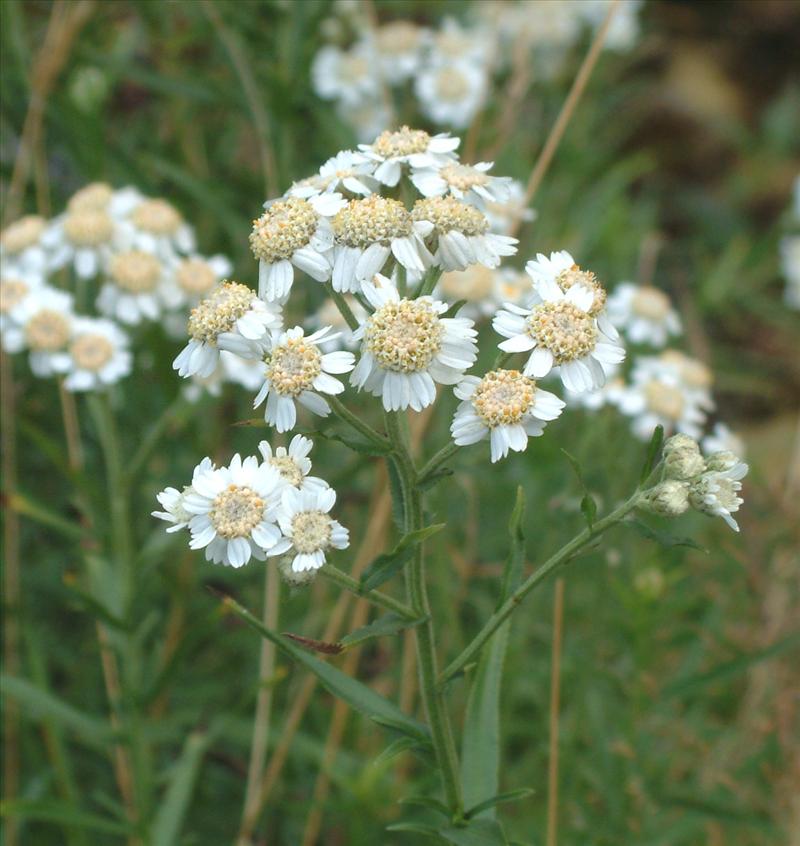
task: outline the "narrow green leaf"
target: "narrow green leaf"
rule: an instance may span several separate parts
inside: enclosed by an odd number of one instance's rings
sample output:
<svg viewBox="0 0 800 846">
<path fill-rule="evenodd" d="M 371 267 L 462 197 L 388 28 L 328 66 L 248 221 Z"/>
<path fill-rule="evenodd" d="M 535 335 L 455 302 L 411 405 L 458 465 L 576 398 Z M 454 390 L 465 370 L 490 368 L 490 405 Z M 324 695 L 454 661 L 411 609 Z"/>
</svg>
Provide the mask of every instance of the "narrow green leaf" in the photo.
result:
<svg viewBox="0 0 800 846">
<path fill-rule="evenodd" d="M 467 301 L 466 299 L 462 299 L 457 301 L 447 309 L 447 311 L 441 316 L 448 318 L 455 317 L 463 306 L 466 305 Z"/>
<path fill-rule="evenodd" d="M 180 835 L 188 809 L 201 763 L 209 742 L 208 736 L 200 733 L 193 733 L 186 739 L 180 757 L 172 769 L 164 799 L 156 814 L 152 830 L 151 840 L 152 846 L 172 846 L 180 841 Z"/>
<path fill-rule="evenodd" d="M 639 532 L 645 538 L 655 542 L 666 548 L 679 546 L 683 546 L 701 551 L 708 554 L 708 550 L 689 537 L 677 536 L 673 536 L 656 530 L 644 523 L 636 519 L 631 519 L 626 522 Z"/>
<path fill-rule="evenodd" d="M 426 491 L 434 487 L 439 482 L 451 476 L 454 474 L 453 468 L 443 467 L 430 474 L 426 475 L 422 480 L 418 482 L 416 487 L 420 491 Z"/>
<path fill-rule="evenodd" d="M 402 822 L 387 826 L 387 831 L 398 832 L 404 832 L 424 835 L 441 840 L 440 836 L 438 832 L 434 827 L 420 823 L 408 822 Z"/>
<path fill-rule="evenodd" d="M 391 451 L 392 447 L 389 443 L 382 444 L 354 435 L 345 435 L 335 432 L 322 433 L 323 438 L 341 443 L 350 449 L 361 454 L 372 456 L 382 456 L 387 454 Z"/>
<path fill-rule="evenodd" d="M 470 821 L 468 827 L 458 827 L 452 826 L 445 829 L 440 829 L 439 833 L 445 840 L 458 846 L 507 846 L 507 841 L 502 828 L 496 820 L 482 818 Z"/>
<path fill-rule="evenodd" d="M 11 818 L 15 817 L 53 823 L 69 828 L 84 828 L 110 834 L 127 835 L 132 833 L 132 828 L 128 825 L 99 815 L 81 811 L 72 804 L 65 801 L 55 799 L 29 800 L 20 799 L 0 802 L 0 815 Z"/>
<path fill-rule="evenodd" d="M 295 644 L 289 639 L 270 630 L 244 608 L 229 597 L 225 597 L 224 606 L 273 643 L 285 654 L 292 658 L 316 675 L 322 685 L 332 693 L 345 701 L 354 709 L 376 721 L 381 720 L 384 725 L 392 725 L 404 733 L 425 741 L 429 735 L 428 728 L 421 723 L 405 714 L 392 702 L 378 694 L 367 686 L 323 661 Z"/>
<path fill-rule="evenodd" d="M 418 741 L 414 737 L 404 736 L 395 740 L 391 743 L 372 761 L 372 765 L 379 767 L 392 760 L 403 752 L 410 751 L 418 745 Z"/>
<path fill-rule="evenodd" d="M 416 620 L 409 620 L 397 614 L 390 612 L 378 618 L 372 622 L 357 629 L 340 640 L 340 645 L 345 648 L 350 648 L 370 638 L 395 635 L 404 629 L 421 624 L 427 619 L 423 616 Z"/>
<path fill-rule="evenodd" d="M 443 816 L 449 821 L 451 818 L 451 813 L 445 804 L 436 798 L 427 796 L 414 795 L 408 797 L 400 798 L 399 804 L 425 807 Z"/>
<path fill-rule="evenodd" d="M 70 521 L 50 510 L 43 505 L 33 500 L 30 496 L 17 492 L 7 498 L 7 507 L 12 510 L 35 521 L 51 528 L 65 536 L 74 539 L 80 539 L 84 533 L 80 523 Z"/>
<path fill-rule="evenodd" d="M 643 484 L 651 474 L 657 462 L 657 458 L 661 450 L 664 439 L 664 431 L 663 426 L 658 425 L 655 429 L 647 448 L 645 459 L 640 476 L 640 484 Z"/>
<path fill-rule="evenodd" d="M 257 417 L 255 418 L 249 418 L 233 422 L 230 426 L 234 427 L 241 427 L 264 428 L 268 427 L 263 417 Z"/>
<path fill-rule="evenodd" d="M 597 508 L 596 504 L 587 487 L 584 479 L 582 469 L 577 459 L 564 449 L 561 449 L 562 453 L 566 456 L 572 466 L 583 493 L 583 495 L 580 505 L 581 511 L 584 516 L 589 530 L 591 531 L 596 518 Z"/>
<path fill-rule="evenodd" d="M 529 797 L 536 792 L 530 788 L 521 788 L 519 789 L 510 791 L 499 794 L 476 805 L 468 809 L 464 814 L 467 819 L 477 816 L 484 810 L 497 805 L 514 801 Z"/>
<path fill-rule="evenodd" d="M 391 552 L 379 555 L 364 571 L 360 580 L 363 588 L 370 590 L 378 587 L 390 579 L 412 556 L 415 547 L 429 537 L 443 529 L 446 524 L 435 524 L 408 533 L 402 538 Z"/>
</svg>

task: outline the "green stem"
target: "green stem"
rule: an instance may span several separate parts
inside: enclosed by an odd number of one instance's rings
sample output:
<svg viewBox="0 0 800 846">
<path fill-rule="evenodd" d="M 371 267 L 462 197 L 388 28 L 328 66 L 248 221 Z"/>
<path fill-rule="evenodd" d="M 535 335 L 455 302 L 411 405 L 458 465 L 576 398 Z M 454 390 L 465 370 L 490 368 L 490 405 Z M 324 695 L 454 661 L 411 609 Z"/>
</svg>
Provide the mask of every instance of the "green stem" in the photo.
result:
<svg viewBox="0 0 800 846">
<path fill-rule="evenodd" d="M 418 476 L 420 483 L 426 481 L 439 467 L 453 456 L 457 452 L 459 448 L 453 441 L 450 441 L 434 454 L 431 458 L 421 469 Z"/>
<path fill-rule="evenodd" d="M 417 298 L 424 296 L 430 295 L 441 277 L 442 273 L 441 268 L 434 267 L 429 269 L 423 277 L 423 278 L 416 293 Z"/>
<path fill-rule="evenodd" d="M 383 449 L 388 449 L 391 445 L 389 440 L 355 415 L 335 396 L 329 394 L 326 398 L 333 412 L 341 419 L 361 434 L 368 440 Z"/>
<path fill-rule="evenodd" d="M 356 330 L 360 324 L 347 302 L 345 298 L 341 293 L 334 290 L 330 281 L 324 284 L 329 295 L 333 300 L 341 314 L 351 330 Z"/>
<path fill-rule="evenodd" d="M 506 364 L 510 361 L 514 354 L 515 353 L 505 352 L 501 351 L 496 358 L 493 364 L 493 370 L 504 368 Z"/>
<path fill-rule="evenodd" d="M 425 619 L 415 630 L 421 693 L 431 730 L 432 741 L 443 784 L 446 801 L 456 820 L 462 817 L 463 809 L 458 759 L 448 712 L 441 687 L 438 683 L 435 634 L 425 580 L 424 543 L 415 546 L 414 556 L 406 572 L 408 600 L 415 615 Z M 389 412 L 386 416 L 389 437 L 393 445 L 392 460 L 399 476 L 404 499 L 405 527 L 406 533 L 423 528 L 423 511 L 422 494 L 416 487 L 417 475 L 399 416 Z"/>
<path fill-rule="evenodd" d="M 388 595 L 379 591 L 364 588 L 360 582 L 328 563 L 318 573 L 347 590 L 370 601 L 374 604 L 396 613 L 409 620 L 416 620 L 417 616 L 412 608 Z"/>
<path fill-rule="evenodd" d="M 482 648 L 489 640 L 494 633 L 513 612 L 526 596 L 552 573 L 567 563 L 591 541 L 619 522 L 637 506 L 642 494 L 638 489 L 635 494 L 604 518 L 594 523 L 591 530 L 587 528 L 565 545 L 532 574 L 528 578 L 494 613 L 475 637 L 461 653 L 442 673 L 439 681 L 442 686 L 464 669 L 466 665 L 476 659 Z"/>
</svg>

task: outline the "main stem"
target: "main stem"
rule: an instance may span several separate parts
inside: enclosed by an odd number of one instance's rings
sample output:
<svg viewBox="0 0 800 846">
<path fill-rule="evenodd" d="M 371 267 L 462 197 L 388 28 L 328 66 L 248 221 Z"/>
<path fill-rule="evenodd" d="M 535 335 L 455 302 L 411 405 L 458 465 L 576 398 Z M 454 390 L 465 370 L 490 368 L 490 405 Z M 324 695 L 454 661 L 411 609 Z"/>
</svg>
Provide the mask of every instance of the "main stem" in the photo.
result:
<svg viewBox="0 0 800 846">
<path fill-rule="evenodd" d="M 441 687 L 439 686 L 435 643 L 435 634 L 425 580 L 424 544 L 420 543 L 415 548 L 414 556 L 406 571 L 408 602 L 416 614 L 425 619 L 415 630 L 420 683 L 420 688 L 430 727 L 435 756 L 440 770 L 446 801 L 455 818 L 461 818 L 463 807 L 458 760 L 451 726 Z M 403 500 L 406 533 L 423 528 L 423 510 L 422 495 L 417 486 L 417 475 L 400 419 L 396 413 L 388 413 L 386 418 L 389 437 L 394 447 L 391 459 L 399 477 Z"/>
</svg>

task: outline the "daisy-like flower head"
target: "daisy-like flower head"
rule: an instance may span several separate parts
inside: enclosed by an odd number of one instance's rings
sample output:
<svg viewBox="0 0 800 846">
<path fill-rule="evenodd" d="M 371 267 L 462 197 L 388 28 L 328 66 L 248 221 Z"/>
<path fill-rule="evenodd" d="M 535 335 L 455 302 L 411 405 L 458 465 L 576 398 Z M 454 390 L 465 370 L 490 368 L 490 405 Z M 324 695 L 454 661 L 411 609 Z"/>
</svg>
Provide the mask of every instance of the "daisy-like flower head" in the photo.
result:
<svg viewBox="0 0 800 846">
<path fill-rule="evenodd" d="M 414 169 L 434 167 L 457 159 L 454 153 L 461 140 L 444 133 L 432 136 L 422 130 L 412 129 L 404 125 L 399 130 L 382 132 L 372 144 L 359 144 L 360 150 L 377 164 L 374 176 L 383 184 L 391 187 L 398 184 L 405 166 Z"/>
<path fill-rule="evenodd" d="M 184 508 L 184 497 L 196 493 L 192 485 L 184 487 L 182 492 L 172 487 L 168 487 L 156 495 L 159 504 L 163 507 L 165 511 L 152 511 L 151 515 L 171 524 L 166 530 L 167 533 L 173 533 L 187 527 L 194 515 Z M 200 475 L 214 470 L 214 465 L 210 458 L 206 457 L 194 468 L 193 479 Z"/>
<path fill-rule="evenodd" d="M 51 222 L 42 236 L 42 242 L 49 252 L 48 265 L 50 270 L 57 270 L 71 264 L 76 275 L 82 279 L 93 278 L 108 261 L 113 250 L 123 248 L 125 244 L 122 231 L 105 208 L 95 208 L 85 205 L 68 211 Z"/>
<path fill-rule="evenodd" d="M 455 387 L 454 392 L 461 401 L 450 428 L 456 445 L 467 445 L 489 438 L 491 447 L 491 459 L 494 463 L 507 455 L 509 450 L 522 451 L 526 450 L 528 438 L 541 435 L 547 422 L 558 417 L 565 404 L 556 395 L 538 388 L 534 380 L 515 370 L 500 369 L 489 372 L 483 377 L 467 376 Z"/>
<path fill-rule="evenodd" d="M 259 296 L 271 302 L 282 300 L 289 293 L 294 277 L 294 266 L 318 281 L 325 281 L 330 278 L 331 268 L 325 253 L 332 247 L 333 237 L 330 221 L 323 215 L 334 214 L 345 202 L 339 193 L 331 193 L 309 198 L 290 197 L 270 203 L 264 213 L 254 221 L 249 239 L 251 250 L 259 262 Z"/>
<path fill-rule="evenodd" d="M 331 518 L 329 514 L 336 501 L 336 492 L 328 487 L 322 489 L 304 490 L 288 487 L 283 492 L 278 518 L 283 537 L 267 554 L 272 555 L 293 554 L 292 571 L 297 572 L 320 569 L 326 562 L 326 553 L 331 549 L 343 549 L 349 547 L 349 533 L 339 522 Z"/>
<path fill-rule="evenodd" d="M 107 280 L 103 285 L 97 298 L 96 305 L 101 313 L 129 325 L 135 325 L 145 320 L 157 321 L 163 310 L 166 275 L 165 265 L 157 255 L 137 249 L 131 249 L 112 255 L 106 268 Z"/>
<path fill-rule="evenodd" d="M 654 347 L 663 347 L 671 335 L 679 335 L 681 331 L 681 322 L 667 295 L 655 287 L 623 282 L 616 287 L 608 300 L 608 314 L 611 321 L 617 328 L 623 331 L 633 343 L 644 343 Z"/>
<path fill-rule="evenodd" d="M 506 352 L 532 352 L 523 371 L 525 375 L 542 379 L 556 366 L 565 388 L 576 393 L 601 387 L 605 382 L 606 376 L 603 365 L 616 364 L 624 360 L 625 350 L 612 337 L 605 333 L 591 313 L 594 297 L 592 291 L 581 284 L 574 285 L 564 293 L 554 281 L 539 282 L 537 293 L 541 301 L 527 308 L 508 303 L 497 314 L 493 322 L 494 330 L 508 339 L 498 345 Z"/>
<path fill-rule="evenodd" d="M 208 258 L 195 254 L 184 257 L 176 256 L 169 262 L 167 280 L 164 290 L 164 298 L 169 308 L 177 309 L 196 304 L 211 293 L 215 287 L 232 273 L 232 264 L 226 256 L 218 255 Z"/>
<path fill-rule="evenodd" d="M 186 223 L 178 210 L 169 202 L 160 198 L 142 198 L 129 213 L 128 220 L 133 227 L 133 242 L 135 247 L 144 251 L 158 254 L 162 259 L 167 259 L 176 251 L 180 253 L 192 253 L 195 249 L 195 239 L 193 229 Z"/>
<path fill-rule="evenodd" d="M 739 510 L 743 500 L 738 494 L 742 487 L 741 482 L 748 472 L 748 465 L 738 460 L 733 456 L 735 462 L 729 462 L 724 470 L 712 470 L 703 474 L 691 484 L 689 494 L 690 504 L 697 510 L 710 516 L 722 517 L 734 531 L 739 531 L 738 525 L 732 514 Z"/>
<path fill-rule="evenodd" d="M 331 374 L 343 374 L 353 369 L 354 357 L 350 351 L 321 352 L 320 346 L 330 331 L 330 327 L 326 327 L 306 337 L 301 327 L 295 327 L 285 332 L 273 334 L 265 365 L 264 382 L 254 401 L 254 408 L 259 406 L 266 398 L 265 421 L 282 433 L 293 428 L 296 422 L 296 401 L 315 414 L 325 417 L 330 413 L 330 406 L 320 394 L 336 395 L 344 391 L 344 385 Z"/>
<path fill-rule="evenodd" d="M 63 373 L 69 368 L 69 356 L 66 350 L 72 335 L 74 319 L 72 295 L 43 285 L 28 295 L 17 309 L 15 323 L 7 326 L 2 335 L 3 349 L 12 354 L 28 349 L 31 369 L 37 377 L 48 377 L 58 373 Z"/>
<path fill-rule="evenodd" d="M 295 435 L 292 439 L 288 448 L 281 446 L 273 450 L 270 444 L 266 441 L 260 441 L 258 448 L 264 460 L 275 468 L 286 482 L 293 487 L 304 490 L 322 490 L 328 487 L 327 483 L 320 478 L 308 475 L 312 468 L 312 463 L 308 456 L 313 446 L 313 442 L 308 438 L 302 435 Z"/>
<path fill-rule="evenodd" d="M 663 352 L 657 358 L 641 357 L 637 359 L 637 363 L 643 362 L 640 366 L 645 367 L 649 366 L 657 372 L 669 371 L 678 380 L 692 400 L 697 405 L 707 411 L 712 411 L 716 407 L 711 392 L 714 378 L 711 369 L 701 361 L 686 354 L 679 350 L 669 349 Z"/>
<path fill-rule="evenodd" d="M 263 303 L 249 287 L 235 282 L 225 282 L 191 311 L 188 324 L 189 342 L 172 363 L 182 377 L 196 375 L 203 377 L 211 375 L 218 363 L 220 350 L 227 350 L 245 358 L 260 358 L 269 330 L 281 328 L 281 307 Z"/>
<path fill-rule="evenodd" d="M 433 403 L 436 395 L 435 383 L 454 385 L 477 358 L 476 332 L 470 319 L 462 318 L 444 318 L 440 316 L 449 308 L 445 303 L 426 297 L 411 300 L 402 298 L 388 279 L 378 276 L 380 288 L 371 283 L 364 284 L 364 293 L 375 310 L 356 331 L 355 337 L 361 341 L 361 357 L 351 376 L 351 383 L 359 389 L 363 388 L 375 396 L 381 397 L 385 411 L 396 411 L 410 407 L 418 412 Z"/>
<path fill-rule="evenodd" d="M 422 52 L 430 40 L 430 32 L 409 21 L 397 20 L 385 24 L 376 29 L 374 38 L 377 57 L 381 75 L 392 85 L 401 83 L 415 75 L 419 68 L 422 57 Z"/>
<path fill-rule="evenodd" d="M 129 374 L 132 366 L 132 356 L 128 348 L 128 337 L 116 324 L 109 320 L 100 318 L 81 317 L 75 319 L 68 348 L 69 362 L 68 374 L 64 384 L 67 389 L 73 391 L 87 391 L 101 389 L 118 381 Z"/>
<path fill-rule="evenodd" d="M 429 225 L 428 239 L 433 243 L 435 262 L 445 270 L 463 270 L 471 264 L 479 263 L 491 268 L 499 267 L 501 257 L 516 254 L 517 239 L 489 232 L 488 220 L 480 209 L 453 197 L 433 197 L 417 200 L 411 212 L 414 221 Z"/>
<path fill-rule="evenodd" d="M 67 203 L 67 210 L 71 212 L 88 211 L 106 211 L 114 195 L 114 191 L 111 185 L 103 182 L 94 182 L 86 185 L 75 192 Z"/>
<path fill-rule="evenodd" d="M 352 200 L 333 217 L 334 248 L 332 255 L 332 284 L 335 291 L 359 291 L 364 283 L 379 273 L 391 255 L 413 275 L 419 276 L 432 264 L 433 258 L 426 247 L 423 238 L 432 231 L 429 223 L 416 221 L 400 201 L 374 194 L 366 198 Z"/>
<path fill-rule="evenodd" d="M 44 285 L 43 277 L 37 272 L 26 271 L 18 267 L 11 266 L 0 269 L 0 331 L 4 332 L 8 326 L 17 325 L 24 314 L 24 305 L 30 295 Z"/>
<path fill-rule="evenodd" d="M 0 233 L 0 260 L 5 265 L 10 265 L 27 272 L 41 272 L 45 270 L 47 263 L 47 253 L 41 241 L 47 226 L 47 221 L 43 217 L 36 215 L 26 215 L 12 223 Z"/>
<path fill-rule="evenodd" d="M 371 47 L 367 42 L 361 41 L 352 46 L 349 50 L 342 50 L 333 46 L 326 46 L 319 50 L 313 61 L 311 69 L 312 85 L 317 95 L 323 99 L 340 101 L 343 105 L 356 105 L 363 100 L 377 98 L 380 93 L 380 79 L 375 69 L 375 56 Z"/>
<path fill-rule="evenodd" d="M 205 549 L 205 559 L 239 568 L 248 563 L 251 557 L 264 561 L 266 551 L 271 551 L 282 538 L 276 520 L 281 494 L 286 484 L 276 469 L 252 456 L 243 459 L 238 454 L 233 457 L 228 467 L 207 467 L 194 474 L 191 492 L 184 492 L 182 504 L 184 510 L 193 515 L 189 523 L 191 536 L 190 549 Z"/>
<path fill-rule="evenodd" d="M 415 90 L 422 110 L 434 123 L 461 128 L 468 126 L 483 104 L 487 88 L 487 75 L 485 69 L 479 65 L 462 61 L 455 61 L 447 64 L 433 64 L 418 74 L 415 81 Z"/>
<path fill-rule="evenodd" d="M 490 175 L 488 171 L 492 168 L 493 162 L 480 162 L 474 165 L 467 165 L 456 162 L 450 162 L 438 168 L 427 168 L 414 171 L 411 175 L 411 180 L 423 196 L 428 197 L 450 195 L 483 208 L 486 203 L 504 203 L 510 198 L 510 177 L 498 177 Z"/>
<path fill-rule="evenodd" d="M 528 207 L 525 195 L 526 191 L 525 186 L 518 180 L 513 179 L 507 184 L 508 192 L 508 198 L 503 202 L 486 201 L 482 204 L 482 208 L 490 223 L 491 231 L 506 235 L 521 223 L 531 221 L 536 218 L 536 211 Z"/>
<path fill-rule="evenodd" d="M 371 175 L 374 169 L 374 163 L 362 153 L 346 150 L 338 153 L 322 165 L 318 174 L 296 183 L 286 192 L 287 196 L 298 197 L 306 199 L 320 194 L 346 190 L 352 194 L 365 196 L 374 192 L 379 185 Z"/>
<path fill-rule="evenodd" d="M 608 322 L 603 312 L 605 308 L 607 296 L 606 291 L 593 272 L 581 269 L 567 251 L 552 252 L 549 258 L 539 252 L 535 260 L 529 261 L 526 265 L 526 270 L 533 280 L 535 290 L 542 283 L 548 284 L 554 282 L 565 293 L 573 286 L 579 284 L 590 291 L 594 297 L 588 312 L 594 317 L 598 317 L 604 331 L 613 337 L 617 336 L 612 324 Z"/>
</svg>

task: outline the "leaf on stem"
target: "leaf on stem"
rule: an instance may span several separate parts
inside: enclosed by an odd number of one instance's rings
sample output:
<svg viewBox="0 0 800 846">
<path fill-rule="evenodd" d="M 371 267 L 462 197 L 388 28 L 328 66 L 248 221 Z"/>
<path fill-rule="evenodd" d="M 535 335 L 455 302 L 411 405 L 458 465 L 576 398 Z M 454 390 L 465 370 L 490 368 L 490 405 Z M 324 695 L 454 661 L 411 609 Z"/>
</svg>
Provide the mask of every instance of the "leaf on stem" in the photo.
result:
<svg viewBox="0 0 800 846">
<path fill-rule="evenodd" d="M 424 835 L 440 840 L 439 832 L 432 826 L 420 823 L 408 822 L 397 823 L 387 826 L 387 831 L 398 832 L 404 832 Z"/>
<path fill-rule="evenodd" d="M 627 522 L 643 536 L 647 539 L 655 542 L 666 548 L 683 546 L 701 551 L 707 554 L 709 551 L 704 547 L 689 537 L 673 536 L 656 530 L 644 523 L 636 519 L 632 519 Z"/>
<path fill-rule="evenodd" d="M 496 820 L 482 818 L 471 820 L 467 827 L 452 826 L 439 830 L 439 834 L 449 843 L 456 844 L 456 846 L 507 846 L 507 841 L 502 827 Z"/>
<path fill-rule="evenodd" d="M 584 479 L 581 467 L 577 459 L 564 449 L 561 449 L 562 453 L 566 456 L 572 466 L 579 483 L 583 492 L 583 496 L 581 500 L 580 507 L 589 529 L 591 531 L 596 520 L 597 508 L 596 504 L 589 492 Z"/>
<path fill-rule="evenodd" d="M 437 470 L 432 473 L 425 475 L 416 485 L 418 491 L 426 491 L 434 487 L 440 481 L 453 475 L 454 473 L 453 469 L 445 467 Z"/>
<path fill-rule="evenodd" d="M 532 788 L 521 788 L 519 789 L 505 792 L 483 801 L 465 811 L 464 816 L 468 819 L 476 816 L 485 810 L 500 804 L 516 801 L 526 798 L 536 793 Z"/>
<path fill-rule="evenodd" d="M 409 561 L 413 555 L 415 547 L 427 538 L 443 529 L 446 524 L 435 524 L 408 533 L 402 538 L 391 552 L 379 555 L 365 570 L 361 576 L 361 584 L 364 589 L 370 590 L 378 587 L 387 581 Z"/>
<path fill-rule="evenodd" d="M 640 476 L 640 485 L 645 482 L 652 472 L 655 466 L 664 441 L 664 431 L 663 426 L 658 425 L 655 429 L 648 445 L 645 459 Z"/>
<path fill-rule="evenodd" d="M 407 628 L 416 626 L 426 621 L 426 617 L 410 620 L 395 613 L 390 612 L 355 630 L 346 636 L 336 645 L 340 653 L 344 649 L 350 648 L 367 640 L 376 637 L 395 635 Z"/>
<path fill-rule="evenodd" d="M 336 655 L 340 654 L 343 650 L 343 646 L 339 643 L 333 643 L 315 639 L 299 635 L 289 632 L 282 632 L 282 635 L 303 646 L 310 650 L 325 654 Z"/>
<path fill-rule="evenodd" d="M 462 299 L 457 301 L 447 309 L 447 311 L 441 316 L 444 318 L 448 318 L 455 317 L 461 308 L 467 303 L 467 299 Z"/>
<path fill-rule="evenodd" d="M 451 813 L 445 804 L 434 797 L 418 795 L 413 795 L 399 799 L 398 804 L 407 805 L 418 806 L 427 808 L 443 816 L 449 821 L 451 818 Z"/>
</svg>

